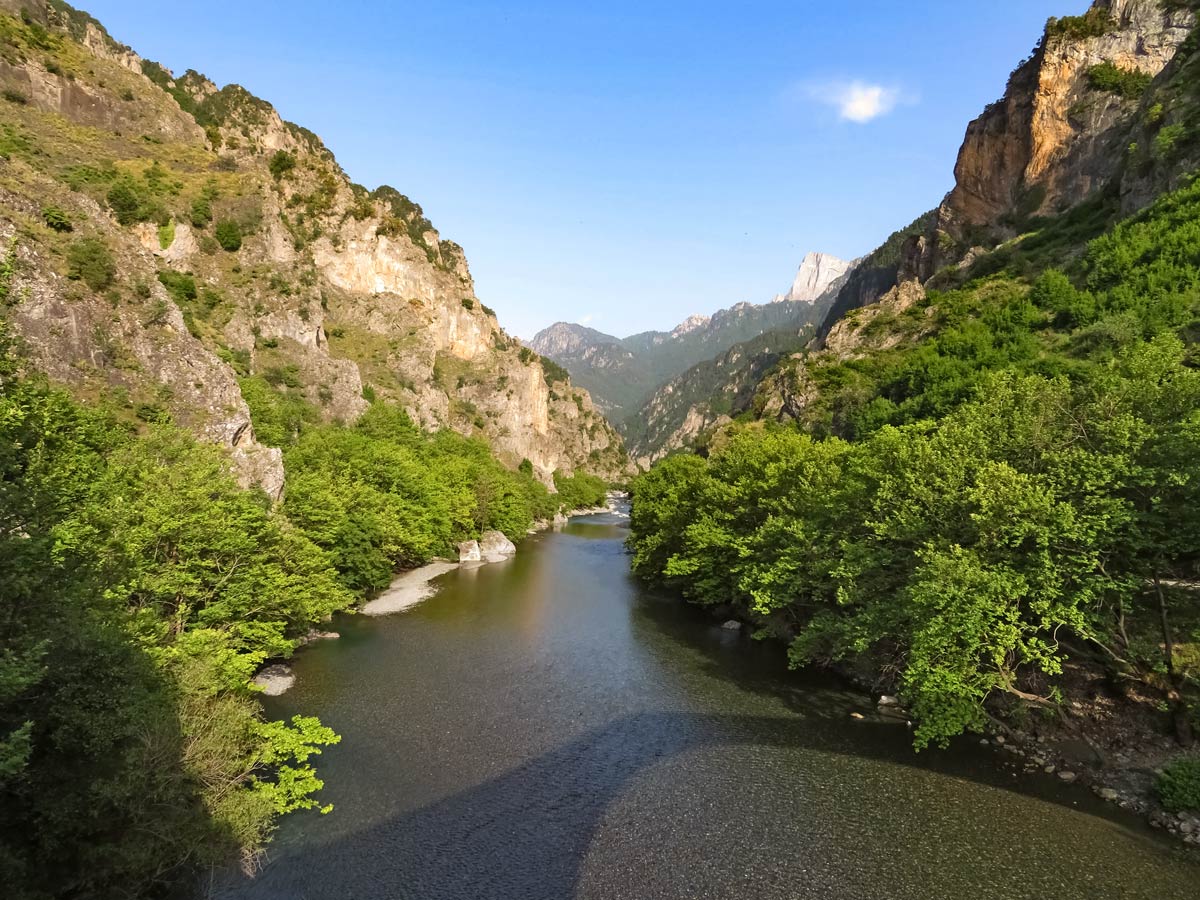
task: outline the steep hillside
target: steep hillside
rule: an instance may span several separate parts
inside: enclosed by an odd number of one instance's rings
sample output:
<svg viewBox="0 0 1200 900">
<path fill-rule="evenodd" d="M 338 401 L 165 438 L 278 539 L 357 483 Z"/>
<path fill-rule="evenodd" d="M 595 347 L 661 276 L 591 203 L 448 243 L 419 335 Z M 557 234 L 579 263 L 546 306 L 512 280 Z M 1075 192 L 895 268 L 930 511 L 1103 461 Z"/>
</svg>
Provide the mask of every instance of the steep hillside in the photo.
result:
<svg viewBox="0 0 1200 900">
<path fill-rule="evenodd" d="M 810 326 L 801 330 L 783 329 L 769 331 L 751 340 L 739 343 L 713 359 L 698 364 L 659 387 L 639 411 L 627 421 L 625 431 L 631 457 L 640 468 L 647 468 L 660 459 L 680 449 L 699 447 L 707 434 L 731 422 L 751 406 L 758 384 L 785 357 L 801 350 L 814 336 Z"/>
<path fill-rule="evenodd" d="M 242 479 L 278 495 L 282 482 L 279 452 L 263 445 L 255 410 L 286 405 L 304 419 L 353 422 L 373 399 L 395 401 L 426 429 L 445 427 L 484 438 L 510 467 L 527 459 L 547 485 L 553 472 L 584 468 L 615 477 L 625 465 L 620 441 L 580 388 L 507 335 L 476 295 L 463 250 L 437 233 L 418 205 L 389 186 L 370 191 L 351 182 L 316 135 L 282 120 L 272 107 L 235 84 L 220 89 L 194 70 L 178 77 L 114 41 L 96 21 L 60 2 L 0 0 L 0 99 L 0 150 L 6 161 L 0 183 L 0 239 L 14 247 L 15 274 L 8 315 L 34 364 L 84 398 L 116 398 L 131 418 L 148 421 L 170 418 L 232 452 Z"/>
<path fill-rule="evenodd" d="M 897 233 L 877 255 L 879 279 L 853 286 L 861 305 L 839 303 L 820 347 L 793 355 L 765 378 L 752 401 L 756 419 L 723 426 L 706 443 L 707 456 L 674 455 L 635 481 L 631 541 L 636 572 L 788 643 L 792 664 L 839 665 L 910 711 L 917 746 L 946 743 L 963 732 L 1004 731 L 1090 783 L 1099 795 L 1154 815 L 1152 821 L 1197 842 L 1175 817 L 1170 771 L 1198 771 L 1193 739 L 1200 726 L 1200 609 L 1193 583 L 1200 560 L 1200 375 L 1196 368 L 1200 293 L 1200 41 L 1191 2 L 1097 2 L 1086 15 L 1051 21 L 1035 55 L 1016 69 L 1004 99 L 970 126 L 957 168 L 958 184 L 929 221 Z M 1082 767 L 1070 751 L 1083 741 L 1095 752 Z"/>
<path fill-rule="evenodd" d="M 709 316 L 694 314 L 670 332 L 648 331 L 620 339 L 579 325 L 560 322 L 542 331 L 529 343 L 534 350 L 565 367 L 579 384 L 591 391 L 598 405 L 628 435 L 646 435 L 647 427 L 658 433 L 661 425 L 643 422 L 644 407 L 656 390 L 693 367 L 712 360 L 739 344 L 751 341 L 770 331 L 796 332 L 821 320 L 837 287 L 846 281 L 853 264 L 825 254 L 811 253 L 804 258 L 790 289 L 766 304 L 740 303 Z M 697 390 L 687 394 L 699 398 Z"/>
<path fill-rule="evenodd" d="M 1200 163 L 1200 107 L 1196 88 L 1200 67 L 1193 28 L 1196 16 L 1188 3 L 1156 0 L 1097 0 L 1085 15 L 1051 20 L 1033 53 L 1014 70 L 1003 97 L 969 125 L 955 168 L 956 185 L 935 210 L 897 233 L 865 260 L 835 300 L 818 333 L 826 348 L 789 360 L 765 381 L 755 407 L 765 415 L 796 419 L 816 395 L 810 370 L 843 361 L 860 332 L 855 311 L 879 303 L 883 318 L 870 311 L 867 342 L 887 329 L 899 285 L 910 298 L 914 287 L 951 288 L 1019 262 L 1027 277 L 1075 252 L 1120 217 L 1137 211 L 1164 191 L 1179 187 Z"/>
</svg>

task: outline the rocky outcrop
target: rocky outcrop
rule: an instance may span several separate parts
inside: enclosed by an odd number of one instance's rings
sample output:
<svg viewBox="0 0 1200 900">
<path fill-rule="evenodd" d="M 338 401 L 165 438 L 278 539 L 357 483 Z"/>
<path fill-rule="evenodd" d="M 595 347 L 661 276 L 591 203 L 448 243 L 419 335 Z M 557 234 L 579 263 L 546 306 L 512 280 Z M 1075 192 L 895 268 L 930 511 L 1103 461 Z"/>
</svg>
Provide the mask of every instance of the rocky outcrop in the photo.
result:
<svg viewBox="0 0 1200 900">
<path fill-rule="evenodd" d="M 857 261 L 849 262 L 825 253 L 809 253 L 803 259 L 791 288 L 787 293 L 776 298 L 777 302 L 784 301 L 813 304 L 820 298 L 837 282 L 845 277 L 857 265 Z"/>
<path fill-rule="evenodd" d="M 622 478 L 627 467 L 620 439 L 582 391 L 507 335 L 477 296 L 462 249 L 438 235 L 417 204 L 387 186 L 371 192 L 351 182 L 317 136 L 282 119 L 272 107 L 236 85 L 220 88 L 194 71 L 177 77 L 116 42 L 87 14 L 36 0 L 1 0 L 0 14 L 23 11 L 49 28 L 49 44 L 15 19 L 15 46 L 0 59 L 0 86 L 25 102 L 5 101 L 3 112 L 23 137 L 5 162 L 6 182 L 0 200 L 0 241 L 19 234 L 12 320 L 37 367 L 83 394 L 127 397 L 131 418 L 169 418 L 227 448 L 241 478 L 279 496 L 283 478 L 279 452 L 258 445 L 238 379 L 257 378 L 312 406 L 324 420 L 354 422 L 373 397 L 395 401 L 425 428 L 449 428 L 486 438 L 500 458 L 514 468 L 526 458 L 547 485 L 554 471 L 584 468 L 607 477 Z M 84 238 L 96 239 L 112 258 L 112 274 L 96 280 L 66 277 L 71 246 Z M 113 213 L 110 193 L 117 182 L 127 183 L 150 212 L 136 211 L 137 224 L 121 224 Z M 71 231 L 53 231 L 42 219 L 49 206 L 67 215 Z M 214 238 L 218 222 L 240 232 L 228 247 Z"/>
<path fill-rule="evenodd" d="M 1194 26 L 1194 15 L 1183 7 L 1154 0 L 1097 0 L 1086 17 L 1050 21 L 1044 38 L 1031 57 L 1015 69 L 1003 98 L 970 124 L 955 169 L 956 184 L 939 211 L 939 228 L 957 238 L 965 238 L 973 230 L 998 229 L 1001 236 L 1011 236 L 1022 218 L 1060 213 L 1107 186 L 1121 171 L 1131 123 L 1138 108 L 1138 98 L 1096 87 L 1089 73 L 1095 65 L 1110 64 L 1123 71 L 1158 76 L 1170 62 Z"/>
</svg>

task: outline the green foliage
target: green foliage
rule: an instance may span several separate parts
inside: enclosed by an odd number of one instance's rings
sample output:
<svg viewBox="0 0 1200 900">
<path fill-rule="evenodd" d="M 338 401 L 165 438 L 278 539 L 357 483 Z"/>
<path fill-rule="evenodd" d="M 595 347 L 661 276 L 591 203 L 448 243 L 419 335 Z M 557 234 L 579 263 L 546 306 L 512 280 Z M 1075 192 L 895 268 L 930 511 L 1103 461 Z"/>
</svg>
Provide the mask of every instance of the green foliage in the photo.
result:
<svg viewBox="0 0 1200 900">
<path fill-rule="evenodd" d="M 1087 72 L 1088 81 L 1094 89 L 1117 94 L 1126 99 L 1137 99 L 1143 95 L 1153 80 L 1152 76 L 1137 70 L 1124 69 L 1110 62 L 1105 62 L 1090 67 Z"/>
<path fill-rule="evenodd" d="M 4 250 L 4 254 L 0 261 L 0 307 L 7 305 L 11 302 L 12 288 L 12 282 L 16 272 L 16 240 L 15 235 Z M 6 349 L 5 333 L 0 329 L 0 349 Z M 0 374 L 4 374 L 3 360 L 0 360 Z"/>
<path fill-rule="evenodd" d="M 49 205 L 42 208 L 42 214 L 43 220 L 48 227 L 55 231 L 62 233 L 73 231 L 73 226 L 69 214 L 60 207 Z"/>
<path fill-rule="evenodd" d="M 469 298 L 462 298 L 461 304 L 464 309 L 470 310 L 474 310 L 475 303 L 473 299 Z"/>
<path fill-rule="evenodd" d="M 569 381 L 570 377 L 569 372 L 563 367 L 549 358 L 539 355 L 538 360 L 542 368 L 546 382 L 550 384 Z"/>
<path fill-rule="evenodd" d="M 1171 812 L 1200 811 L 1200 757 L 1192 757 L 1179 760 L 1165 767 L 1156 784 L 1156 792 L 1164 807 Z"/>
<path fill-rule="evenodd" d="M 68 277 L 74 280 L 81 280 L 94 291 L 102 291 L 114 282 L 116 275 L 115 263 L 107 245 L 101 238 L 83 238 L 75 241 L 67 248 Z"/>
<path fill-rule="evenodd" d="M 1046 28 L 1046 35 L 1051 38 L 1063 38 L 1076 41 L 1103 36 L 1116 28 L 1118 24 L 1108 9 L 1096 7 L 1081 15 L 1049 19 Z"/>
<path fill-rule="evenodd" d="M 173 244 L 175 237 L 175 223 L 172 221 L 159 227 L 158 232 L 158 237 L 160 248 L 166 250 Z"/>
<path fill-rule="evenodd" d="M 130 225 L 145 219 L 142 193 L 135 182 L 129 178 L 122 178 L 112 184 L 106 196 L 108 204 L 119 224 L 124 225 Z"/>
<path fill-rule="evenodd" d="M 485 444 L 445 431 L 432 436 L 422 433 L 401 409 L 376 401 L 353 428 L 317 426 L 303 428 L 284 453 L 289 482 L 284 508 L 287 514 L 318 545 L 329 552 L 345 586 L 359 593 L 384 588 L 399 568 L 416 566 L 489 528 L 499 530 L 516 539 L 525 533 L 534 518 L 554 514 L 546 489 L 526 474 L 507 471 L 492 457 Z"/>
<path fill-rule="evenodd" d="M 228 252 L 235 252 L 241 249 L 243 237 L 241 225 L 237 221 L 226 219 L 218 222 L 215 227 L 214 235 L 219 245 Z"/>
<path fill-rule="evenodd" d="M 1191 345 L 1200 316 L 1200 184 L 1192 183 L 1080 248 L 1079 236 L 1093 232 L 1101 207 L 1046 225 L 1046 240 L 1008 254 L 1002 269 L 894 317 L 889 332 L 917 323 L 932 334 L 856 360 L 810 358 L 805 373 L 817 390 L 799 430 L 749 426 L 712 451 L 709 459 L 671 456 L 634 482 L 631 547 L 635 572 L 703 604 L 734 604 L 766 633 L 787 638 L 794 665 L 864 657 L 893 678 L 918 719 L 918 747 L 982 726 L 992 698 L 1052 705 L 1066 639 L 1105 648 L 1108 656 L 1163 689 L 1191 690 L 1199 671 L 1154 634 L 1168 617 L 1200 620 L 1192 595 L 1165 596 L 1161 610 L 1145 587 L 1156 579 L 1188 578 L 1200 558 L 1200 379 Z"/>
<path fill-rule="evenodd" d="M 210 199 L 204 195 L 193 199 L 190 209 L 190 219 L 193 226 L 199 228 L 204 228 L 213 220 L 213 212 Z"/>
<path fill-rule="evenodd" d="M 158 273 L 158 279 L 178 306 L 186 306 L 197 299 L 198 292 L 194 277 L 188 273 L 183 273 L 172 270 L 165 270 Z"/>
<path fill-rule="evenodd" d="M 1172 159 L 1189 135 L 1187 127 L 1181 123 L 1176 123 L 1162 128 L 1154 138 L 1154 146 L 1156 154 L 1161 158 Z"/>
<path fill-rule="evenodd" d="M 276 180 L 280 180 L 285 175 L 295 169 L 297 163 L 295 155 L 287 151 L 279 150 L 273 154 L 268 163 L 268 168 L 271 174 Z"/>
<path fill-rule="evenodd" d="M 577 472 L 573 476 L 567 477 L 556 471 L 552 477 L 557 491 L 560 508 L 565 511 L 594 508 L 604 505 L 607 489 L 607 485 L 604 480 L 583 472 Z"/>
<path fill-rule="evenodd" d="M 288 655 L 306 629 L 352 600 L 336 579 L 326 556 L 255 493 L 238 489 L 220 452 L 164 425 L 139 437 L 35 382 L 11 380 L 11 365 L 0 365 L 0 578 L 7 588 L 0 612 L 0 875 L 12 896 L 165 896 L 185 885 L 199 867 L 223 861 L 240 848 L 253 851 L 269 839 L 277 815 L 313 805 L 312 792 L 320 788 L 310 758 L 337 736 L 311 719 L 264 723 L 248 679 L 265 658 Z"/>
</svg>

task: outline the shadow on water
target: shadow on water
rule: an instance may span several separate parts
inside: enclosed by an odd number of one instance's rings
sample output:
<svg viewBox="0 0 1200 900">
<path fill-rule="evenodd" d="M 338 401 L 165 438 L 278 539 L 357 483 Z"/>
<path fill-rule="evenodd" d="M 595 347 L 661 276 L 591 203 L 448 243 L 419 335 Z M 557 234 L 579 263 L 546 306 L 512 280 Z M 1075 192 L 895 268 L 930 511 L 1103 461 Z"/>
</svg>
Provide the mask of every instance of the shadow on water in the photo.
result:
<svg viewBox="0 0 1200 900">
<path fill-rule="evenodd" d="M 1082 790 L 1001 772 L 994 754 L 971 743 L 947 752 L 913 753 L 905 724 L 847 715 L 863 699 L 823 678 L 788 672 L 781 649 L 714 626 L 703 613 L 647 595 L 633 584 L 623 557 L 621 521 L 574 521 L 515 567 L 478 572 L 483 595 L 503 584 L 491 608 L 449 598 L 443 609 L 424 612 L 429 627 L 470 616 L 505 615 L 505 599 L 549 583 L 584 591 L 582 578 L 606 571 L 604 591 L 628 599 L 627 608 L 597 603 L 594 597 L 561 599 L 566 625 L 556 640 L 572 640 L 582 627 L 629 629 L 631 640 L 608 666 L 628 665 L 637 677 L 595 693 L 571 693 L 571 703 L 588 704 L 615 694 L 624 705 L 592 712 L 591 727 L 563 731 L 559 744 L 523 760 L 477 743 L 473 751 L 512 761 L 510 768 L 468 786 L 426 804 L 363 820 L 346 832 L 278 847 L 277 856 L 256 879 L 225 883 L 216 897 L 303 900 L 322 898 L 549 900 L 664 897 L 912 900 L 959 897 L 1156 898 L 1196 897 L 1200 872 Z M 534 703 L 505 709 L 549 722 L 552 710 Z M 566 644 L 566 657 L 604 647 L 602 632 L 593 644 Z M 596 669 L 551 667 L 554 676 L 595 674 Z M 490 619 L 479 633 L 493 636 L 503 619 Z M 543 630 L 531 648 L 554 645 Z M 532 723 L 519 720 L 504 723 L 514 733 Z M 456 765 L 443 751 L 431 756 L 442 765 Z M 535 692 L 546 676 L 517 690 Z M 656 708 L 664 698 L 682 708 Z M 364 782 L 382 773 L 356 772 Z"/>
<path fill-rule="evenodd" d="M 582 866 L 608 808 L 645 769 L 700 750 L 736 745 L 789 750 L 804 749 L 838 752 L 825 737 L 802 719 L 671 713 L 643 713 L 614 721 L 481 785 L 415 811 L 377 823 L 353 835 L 320 847 L 314 857 L 267 869 L 253 884 L 243 885 L 237 896 L 306 900 L 327 897 L 441 900 L 496 898 L 519 900 L 563 900 L 576 897 Z M 810 889 L 770 896 L 789 897 L 956 897 L 946 892 L 910 892 L 894 882 L 866 895 L 841 871 L 839 883 L 824 881 L 830 874 L 809 870 Z M 893 730 L 884 724 L 864 723 L 856 756 L 871 755 L 871 747 L 891 745 L 881 732 Z M 1118 897 L 1143 896 L 1114 885 L 1115 891 L 1057 896 Z M 1174 880 L 1166 880 L 1144 896 L 1171 897 Z M 636 876 L 632 894 L 620 889 L 611 896 L 638 897 Z M 972 885 L 968 874 L 961 896 L 971 895 Z M 337 873 L 333 882 L 326 877 L 330 865 Z M 701 896 L 738 896 L 715 891 Z M 1005 893 L 993 896 L 1042 896 Z M 892 762 L 890 752 L 880 757 Z"/>
</svg>

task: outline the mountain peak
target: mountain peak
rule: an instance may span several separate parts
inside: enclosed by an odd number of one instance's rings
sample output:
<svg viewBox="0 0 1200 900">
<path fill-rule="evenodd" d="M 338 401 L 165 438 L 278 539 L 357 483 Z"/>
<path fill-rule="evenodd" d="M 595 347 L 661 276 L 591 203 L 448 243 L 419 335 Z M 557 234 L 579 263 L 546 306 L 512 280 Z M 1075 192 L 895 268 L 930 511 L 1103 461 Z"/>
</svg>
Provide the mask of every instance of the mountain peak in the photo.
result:
<svg viewBox="0 0 1200 900">
<path fill-rule="evenodd" d="M 853 264 L 832 255 L 818 252 L 810 252 L 803 259 L 790 291 L 780 299 L 795 302 L 813 303 L 836 281 L 848 272 Z"/>
</svg>

